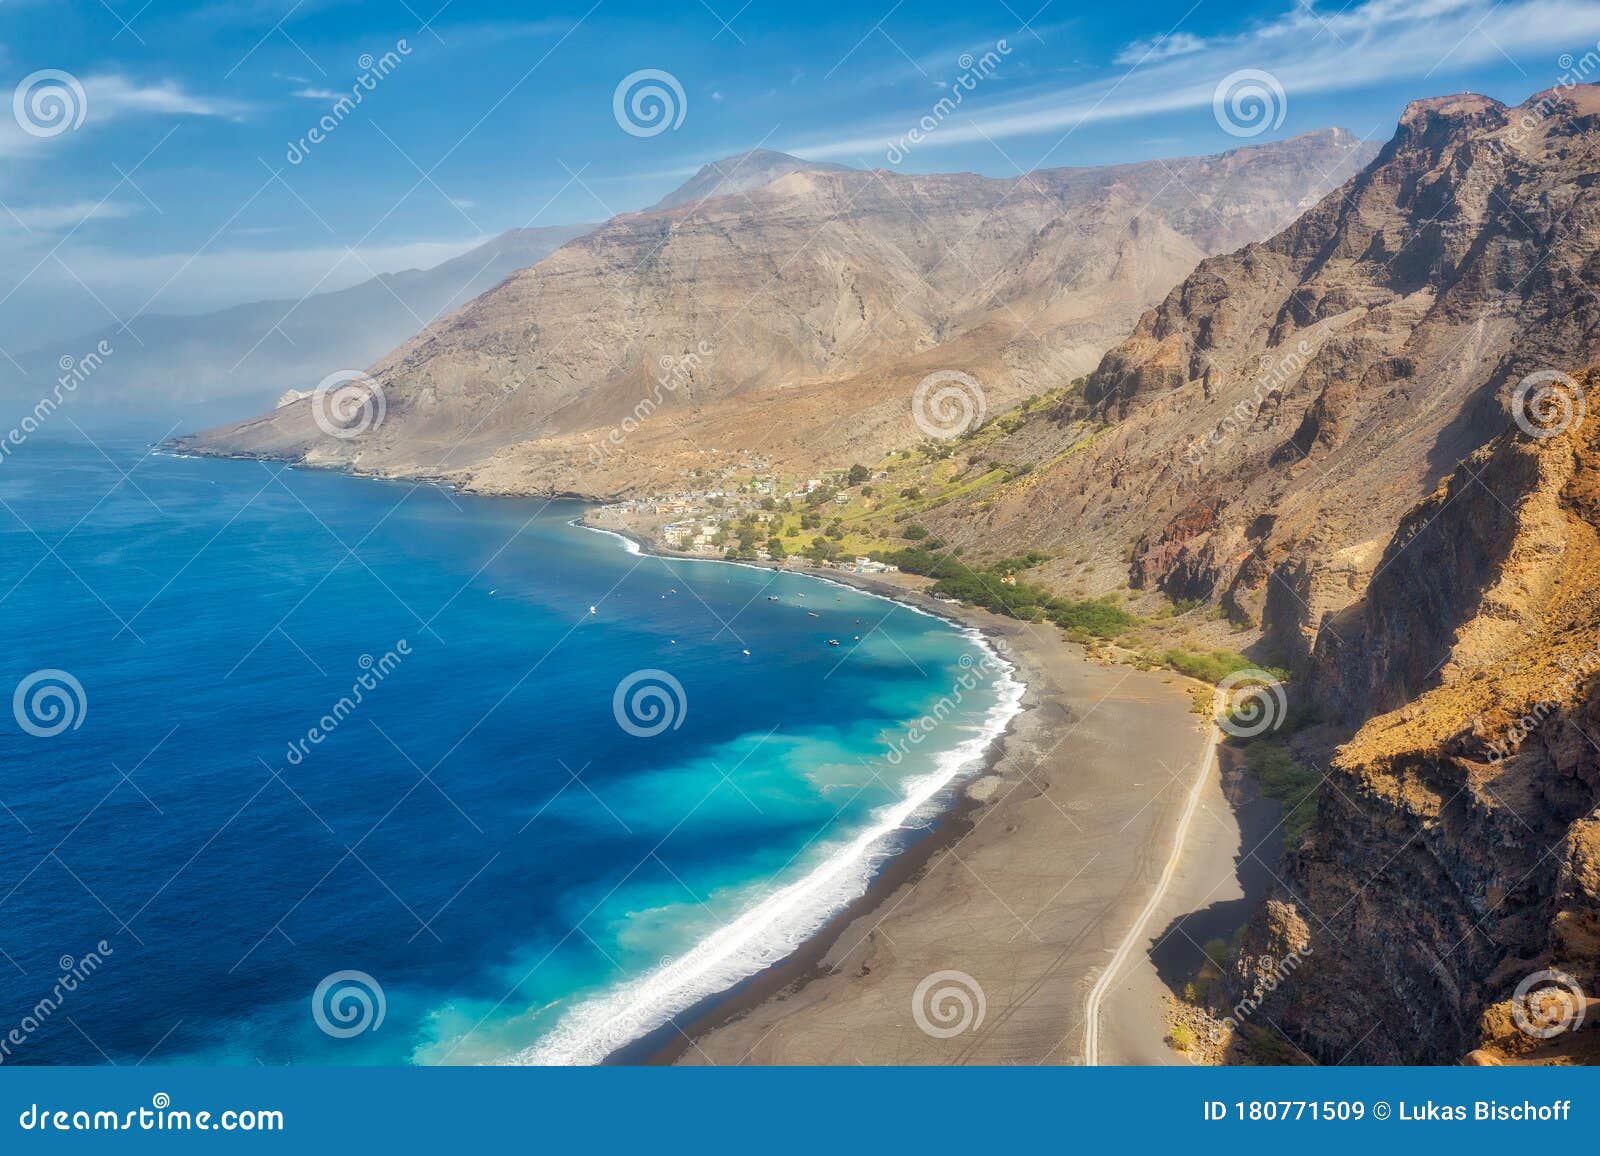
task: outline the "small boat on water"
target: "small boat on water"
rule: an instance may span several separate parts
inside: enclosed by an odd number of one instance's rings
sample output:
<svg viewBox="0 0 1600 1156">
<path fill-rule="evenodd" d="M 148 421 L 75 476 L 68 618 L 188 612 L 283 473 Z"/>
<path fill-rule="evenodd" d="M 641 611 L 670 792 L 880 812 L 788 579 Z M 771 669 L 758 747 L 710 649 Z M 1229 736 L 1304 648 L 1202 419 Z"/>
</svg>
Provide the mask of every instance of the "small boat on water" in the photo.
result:
<svg viewBox="0 0 1600 1156">
<path fill-rule="evenodd" d="M 820 618 L 820 613 L 808 611 L 808 616 Z"/>
<path fill-rule="evenodd" d="M 832 647 L 840 647 L 840 642 L 836 639 L 828 639 L 828 645 Z"/>
</svg>

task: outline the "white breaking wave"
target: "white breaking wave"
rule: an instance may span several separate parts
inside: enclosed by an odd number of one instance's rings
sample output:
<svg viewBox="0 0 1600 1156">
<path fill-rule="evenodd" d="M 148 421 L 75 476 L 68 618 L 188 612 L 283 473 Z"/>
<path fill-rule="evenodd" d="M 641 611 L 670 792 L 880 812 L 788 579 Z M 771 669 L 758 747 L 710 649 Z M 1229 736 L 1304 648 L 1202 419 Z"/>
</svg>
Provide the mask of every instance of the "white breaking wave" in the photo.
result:
<svg viewBox="0 0 1600 1156">
<path fill-rule="evenodd" d="M 1015 678 L 1015 667 L 1001 658 L 976 629 L 965 629 L 962 634 L 987 651 L 1002 672 L 994 684 L 1000 697 L 975 735 L 939 755 L 933 772 L 906 781 L 904 798 L 875 812 L 867 828 L 839 847 L 805 877 L 778 890 L 680 956 L 621 986 L 573 1008 L 543 1040 L 512 1057 L 510 1062 L 534 1065 L 593 1064 L 663 1025 L 701 1001 L 787 958 L 840 911 L 865 893 L 879 865 L 892 856 L 891 838 L 930 804 L 941 791 L 980 765 L 984 752 L 1020 711 L 1025 685 Z"/>
<path fill-rule="evenodd" d="M 643 552 L 638 541 L 626 535 L 602 528 L 588 525 L 580 520 L 575 519 L 569 522 L 569 525 L 620 540 L 624 545 L 626 552 L 632 555 L 638 555 Z"/>
</svg>

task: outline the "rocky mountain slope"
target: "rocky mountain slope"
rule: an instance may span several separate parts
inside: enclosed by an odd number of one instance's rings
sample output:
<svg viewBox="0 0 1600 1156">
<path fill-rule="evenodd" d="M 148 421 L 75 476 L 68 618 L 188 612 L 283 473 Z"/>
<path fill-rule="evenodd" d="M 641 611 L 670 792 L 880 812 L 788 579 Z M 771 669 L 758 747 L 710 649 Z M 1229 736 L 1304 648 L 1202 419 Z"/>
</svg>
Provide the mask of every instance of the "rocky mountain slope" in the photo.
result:
<svg viewBox="0 0 1600 1156">
<path fill-rule="evenodd" d="M 1014 179 L 826 170 L 803 165 L 766 185 L 660 210 L 621 215 L 420 333 L 370 369 L 384 403 L 383 420 L 355 437 L 331 437 L 318 425 L 309 399 L 185 442 L 192 451 L 276 456 L 387 474 L 442 475 L 486 491 L 612 494 L 647 491 L 738 448 L 795 471 L 873 459 L 921 437 L 909 401 L 918 382 L 933 371 L 958 370 L 981 382 L 990 413 L 1083 372 L 1202 257 L 1271 233 L 1365 161 L 1369 147 L 1335 129 L 1226 154 L 1098 169 L 1053 169 Z"/>
<path fill-rule="evenodd" d="M 1026 423 L 995 456 L 1037 466 L 1024 480 L 977 505 L 954 503 L 935 520 L 941 533 L 960 542 L 1020 543 L 1094 561 L 1085 579 L 1105 590 L 1128 583 L 1181 598 L 1216 599 L 1239 621 L 1262 629 L 1296 671 L 1306 671 L 1329 626 L 1358 602 L 1401 515 L 1464 457 L 1506 427 L 1509 395 L 1524 375 L 1555 367 L 1588 364 L 1600 349 L 1596 253 L 1600 246 L 1600 92 L 1588 87 L 1534 97 L 1519 110 L 1473 95 L 1418 101 L 1407 108 L 1394 137 L 1370 166 L 1272 239 L 1205 261 L 1099 363 L 1080 398 Z M 1331 681 L 1326 706 L 1350 718 L 1363 715 L 1370 686 Z M 1392 669 L 1384 704 L 1420 689 Z"/>
<path fill-rule="evenodd" d="M 1316 819 L 1248 930 L 1232 971 L 1230 997 L 1320 1062 L 1600 1060 L 1600 1034 L 1528 1031 L 1527 980 L 1555 1023 L 1587 1006 L 1600 984 L 1600 691 L 1600 416 L 1584 417 L 1600 375 L 1580 372 L 1600 355 L 1600 89 L 1581 87 L 1543 92 L 1516 109 L 1474 94 L 1419 101 L 1407 107 L 1394 137 L 1364 171 L 1272 239 L 1202 262 L 1089 376 L 1081 393 L 1028 420 L 984 454 L 1027 466 L 1001 492 L 952 501 L 922 520 L 970 553 L 1050 550 L 1049 578 L 1111 590 L 1126 585 L 1220 605 L 1240 630 L 1228 644 L 1294 670 L 1293 692 L 1331 735 L 1356 733 L 1334 752 L 1300 748 L 1328 773 L 1314 792 Z"/>
<path fill-rule="evenodd" d="M 1600 417 L 1591 416 L 1545 438 L 1513 428 L 1465 459 L 1436 492 L 1406 514 L 1382 553 L 1387 566 L 1368 592 L 1367 628 L 1342 648 L 1361 657 L 1375 687 L 1410 683 L 1426 667 L 1432 686 L 1398 709 L 1375 715 L 1337 753 L 1310 838 L 1290 859 L 1281 890 L 1250 927 L 1234 976 L 1240 998 L 1259 998 L 1263 1015 L 1314 1056 L 1328 1062 L 1452 1061 L 1469 1055 L 1476 1062 L 1600 1061 L 1600 1033 L 1549 1029 L 1596 1017 L 1588 1002 L 1600 987 L 1600 689 L 1593 676 L 1600 671 Z M 1281 991 L 1270 981 L 1277 963 L 1294 953 L 1304 961 Z M 1600 372 L 1573 379 L 1589 397 L 1600 385 Z M 1528 1008 L 1528 990 L 1549 1002 Z"/>
</svg>

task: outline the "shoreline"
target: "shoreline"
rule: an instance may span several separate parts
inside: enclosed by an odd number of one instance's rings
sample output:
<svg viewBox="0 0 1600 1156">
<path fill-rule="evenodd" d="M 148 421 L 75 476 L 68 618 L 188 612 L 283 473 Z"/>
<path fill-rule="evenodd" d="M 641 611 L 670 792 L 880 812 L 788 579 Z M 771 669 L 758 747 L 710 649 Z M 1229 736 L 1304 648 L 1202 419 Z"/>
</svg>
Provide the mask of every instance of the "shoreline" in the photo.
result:
<svg viewBox="0 0 1600 1156">
<path fill-rule="evenodd" d="M 951 780 L 955 793 L 925 831 L 877 867 L 862 894 L 832 915 L 787 957 L 711 996 L 604 1058 L 606 1064 L 1069 1063 L 1082 1062 L 1084 990 L 1102 974 L 1100 961 L 1127 938 L 1145 911 L 1163 864 L 1180 861 L 1189 872 L 1219 863 L 1215 841 L 1175 843 L 1181 810 L 1203 786 L 1211 798 L 1217 771 L 1184 760 L 1203 754 L 1209 723 L 1191 715 L 1180 677 L 1093 661 L 1051 627 L 1042 638 L 1028 624 L 936 599 L 892 575 L 864 575 L 815 567 L 709 557 L 666 549 L 631 529 L 578 522 L 579 526 L 622 539 L 639 552 L 683 560 L 722 562 L 804 575 L 884 598 L 946 622 L 1000 653 L 1025 688 L 1018 709 L 971 770 Z M 877 957 L 909 946 L 949 953 L 945 926 L 919 927 L 912 908 L 922 890 L 940 897 L 973 871 L 968 859 L 975 845 L 1007 866 L 1053 867 L 1062 877 L 1032 918 L 1044 922 L 1052 905 L 1066 893 L 1065 943 L 1025 994 L 1052 1023 L 1043 1037 L 1021 1011 L 1007 1007 L 1007 1037 L 996 1042 L 906 1032 L 917 981 L 951 970 L 928 963 L 926 973 Z M 1142 741 L 1126 743 L 1134 764 L 1184 769 L 1150 799 L 1142 781 L 1108 787 L 1128 816 L 1081 868 L 1067 871 L 1049 840 L 1023 839 L 1003 812 L 1062 810 L 1049 796 L 1055 783 L 1041 780 L 1039 750 L 1052 765 L 1076 761 L 1067 740 L 1090 721 L 1120 737 L 1139 727 Z M 1167 1048 L 1155 968 L 1146 951 L 1134 952 L 1107 1001 L 1125 1023 L 1106 1032 L 1105 1052 L 1140 1062 L 1182 1062 L 1180 1057 L 1151 1058 Z M 1022 921 L 988 883 L 966 888 L 990 917 Z M 862 1055 L 866 1035 L 899 1034 L 893 1056 Z M 1109 700 L 1127 720 L 1093 718 Z M 966 936 L 969 916 L 954 919 L 956 938 Z M 872 989 L 892 985 L 900 990 L 887 999 Z M 1022 951 L 1002 950 L 1013 968 Z M 890 937 L 885 924 L 910 923 Z M 1089 873 L 1096 860 L 1113 871 Z M 1093 745 L 1114 746 L 1110 734 Z M 868 1006 L 846 1012 L 841 1003 Z M 1133 826 L 1138 837 L 1121 838 Z"/>
<path fill-rule="evenodd" d="M 740 914 L 656 968 L 577 1004 L 549 1034 L 506 1060 L 515 1064 L 576 1064 L 618 1062 L 617 1056 L 638 1054 L 641 1043 L 657 1031 L 675 1031 L 679 1016 L 694 1015 L 811 949 L 814 940 L 844 912 L 853 911 L 881 875 L 903 872 L 908 853 L 937 833 L 943 818 L 967 796 L 971 782 L 994 760 L 1029 691 L 1002 639 L 978 625 L 933 612 L 928 600 L 888 584 L 837 583 L 935 619 L 959 633 L 984 656 L 976 663 L 963 654 L 961 674 L 940 705 L 946 706 L 983 686 L 998 696 L 982 715 L 977 734 L 943 749 L 930 748 L 931 768 L 904 779 L 901 798 L 875 811 L 864 828 L 838 842 L 800 878 L 765 895 Z M 581 517 L 568 524 L 619 539 L 635 555 L 651 548 L 632 534 L 588 525 Z M 634 1020 L 657 1025 L 641 1034 Z"/>
<path fill-rule="evenodd" d="M 968 635 L 1022 685 L 1004 725 L 886 828 L 875 824 L 865 848 L 850 842 L 863 878 L 856 896 L 812 913 L 820 920 L 767 962 L 667 1015 L 661 1026 L 604 1050 L 605 1038 L 575 1062 L 615 1064 L 714 1063 L 798 1064 L 1077 1063 L 1085 992 L 1127 934 L 1155 882 L 1150 864 L 1172 857 L 1207 872 L 1225 849 L 1231 809 L 1209 843 L 1176 845 L 1177 816 L 1156 768 L 1182 767 L 1201 737 L 1179 677 L 1091 659 L 1057 632 L 930 596 L 909 577 L 720 558 L 665 548 L 628 526 L 592 525 L 585 512 L 573 525 L 617 538 L 630 553 L 773 570 L 846 586 L 935 618 Z M 1162 1042 L 1169 991 L 1156 976 L 1152 943 L 1123 974 L 1107 1006 L 1109 1062 L 1185 1063 Z M 932 1031 L 923 1013 L 938 1018 L 942 986 L 923 1009 L 913 1006 L 931 981 L 953 974 L 976 992 L 977 1024 Z M 1199 904 L 1163 904 L 1186 918 L 1234 881 L 1229 875 L 1201 889 L 1178 888 Z M 499 1062 L 539 1064 L 541 1043 Z M 418 481 L 303 464 L 367 480 Z M 740 922 L 738 918 L 688 949 L 695 953 Z M 728 959 L 725 950 L 698 971 L 703 975 Z M 1087 828 L 1071 816 L 1096 811 Z M 613 1001 L 633 984 L 594 999 Z"/>
<path fill-rule="evenodd" d="M 1201 789 L 1214 805 L 1215 765 L 1183 764 L 1186 754 L 1202 755 L 1210 727 L 1191 715 L 1177 678 L 1093 661 L 1058 633 L 931 597 L 907 578 L 739 560 L 733 563 L 806 575 L 885 598 L 976 635 L 1011 663 L 1024 688 L 1019 710 L 988 745 L 972 770 L 953 780 L 954 795 L 923 832 L 876 869 L 862 894 L 833 914 L 788 956 L 690 1008 L 604 1059 L 606 1064 L 1081 1063 L 1093 1047 L 1085 1015 L 1098 1001 L 1084 997 L 1092 983 L 1106 1000 L 1104 1049 L 1116 1062 L 1182 1062 L 1165 1046 L 1164 987 L 1145 943 L 1152 906 L 1169 912 L 1187 886 L 1158 900 L 1175 862 L 1194 875 L 1227 860 L 1227 815 L 1206 841 L 1177 841 Z M 1143 782 L 1108 786 L 1127 818 L 1110 829 L 1110 843 L 1070 870 L 1047 834 L 1018 839 L 1011 813 L 1024 813 L 1033 828 L 1048 822 L 1054 769 L 1070 779 L 1081 727 L 1099 724 L 1095 712 L 1125 689 L 1132 691 L 1116 708 L 1132 714 L 1131 725 L 1150 730 L 1153 713 L 1166 716 L 1144 740 L 1157 766 L 1179 768 L 1171 789 L 1141 799 Z M 975 948 L 969 928 L 980 919 L 1017 920 L 1032 935 L 1014 904 L 1043 926 L 1063 905 L 1061 949 L 1044 960 L 994 1041 L 930 1035 L 913 1002 L 931 977 L 952 974 L 973 985 L 982 1001 L 990 984 L 978 966 L 945 966 Z M 1058 875 L 1037 910 L 1022 905 L 1004 883 L 978 879 L 969 860 L 975 847 L 1001 870 Z M 580 522 L 580 526 L 620 538 L 641 552 L 702 561 L 726 561 L 666 549 L 630 528 Z M 965 889 L 964 910 L 924 920 L 913 908 L 927 892 L 938 908 L 952 889 Z M 995 952 L 1012 972 L 1039 953 L 1009 941 Z M 864 1055 L 863 1036 L 898 1036 L 892 1055 Z M 1113 721 L 1103 745 L 1127 746 L 1138 764 L 1140 743 L 1121 743 L 1124 725 Z M 1101 960 L 1129 944 L 1115 975 L 1108 976 Z M 1044 1032 L 1028 1016 L 1043 1012 Z M 1130 827 L 1142 837 L 1122 841 Z"/>
</svg>

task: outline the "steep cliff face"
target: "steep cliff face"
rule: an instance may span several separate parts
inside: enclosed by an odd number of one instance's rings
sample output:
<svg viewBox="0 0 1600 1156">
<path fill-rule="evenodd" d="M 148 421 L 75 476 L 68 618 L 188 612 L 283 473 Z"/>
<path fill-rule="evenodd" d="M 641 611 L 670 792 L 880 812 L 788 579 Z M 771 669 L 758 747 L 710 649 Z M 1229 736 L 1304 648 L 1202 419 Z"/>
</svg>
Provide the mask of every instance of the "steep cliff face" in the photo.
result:
<svg viewBox="0 0 1600 1156">
<path fill-rule="evenodd" d="M 1076 410 L 1035 418 L 996 456 L 1037 465 L 1025 484 L 977 509 L 954 504 L 936 527 L 955 542 L 1017 541 L 1062 554 L 1101 559 L 1091 580 L 1106 590 L 1128 582 L 1181 597 L 1210 597 L 1268 634 L 1303 674 L 1328 625 L 1353 612 L 1400 517 L 1470 453 L 1508 425 L 1509 397 L 1526 374 L 1590 362 L 1600 351 L 1600 188 L 1600 90 L 1580 87 L 1538 95 L 1516 110 L 1474 95 L 1418 101 L 1408 107 L 1392 140 L 1366 169 L 1272 239 L 1205 261 L 1099 363 Z M 1420 670 L 1388 672 L 1401 696 L 1422 688 L 1427 663 Z M 1064 453 L 1085 416 L 1101 427 L 1092 441 Z M 1468 586 L 1477 555 L 1463 547 Z"/>
<path fill-rule="evenodd" d="M 358 437 L 334 438 L 318 428 L 311 399 L 192 439 L 184 447 L 203 452 L 262 454 L 388 473 L 448 473 L 470 486 L 501 491 L 611 494 L 648 489 L 737 448 L 801 470 L 875 457 L 924 436 L 913 421 L 911 393 L 928 373 L 955 369 L 981 381 L 990 413 L 1084 372 L 1203 256 L 1268 235 L 1367 159 L 1367 145 L 1331 130 L 1228 154 L 1098 169 L 1060 169 L 999 181 L 968 174 L 921 176 L 751 162 L 780 176 L 759 188 L 727 187 L 705 173 L 690 184 L 718 194 L 616 218 L 425 330 L 371 368 L 386 401 L 383 421 Z"/>
<path fill-rule="evenodd" d="M 1346 693 L 1368 695 L 1369 719 L 1329 767 L 1311 837 L 1286 865 L 1282 887 L 1250 926 L 1232 981 L 1241 998 L 1259 998 L 1264 1016 L 1315 1057 L 1327 1062 L 1395 1062 L 1600 1058 L 1600 1034 L 1585 1031 L 1542 1036 L 1517 1024 L 1517 985 L 1547 969 L 1568 975 L 1578 990 L 1555 988 L 1557 1021 L 1600 992 L 1600 645 L 1600 418 L 1589 417 L 1550 437 L 1534 437 L 1514 428 L 1464 460 L 1435 493 L 1407 514 L 1385 550 L 1358 626 L 1338 647 L 1347 668 Z M 1293 952 L 1303 960 L 1288 985 L 1271 985 L 1276 963 Z M 1600 372 L 1575 379 L 1584 396 L 1595 396 Z"/>
</svg>

